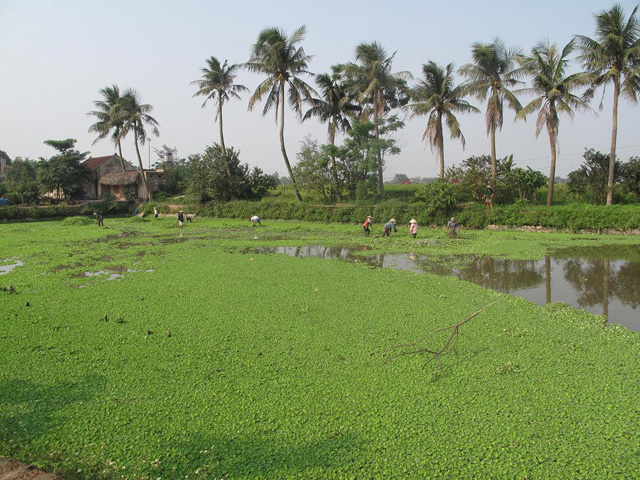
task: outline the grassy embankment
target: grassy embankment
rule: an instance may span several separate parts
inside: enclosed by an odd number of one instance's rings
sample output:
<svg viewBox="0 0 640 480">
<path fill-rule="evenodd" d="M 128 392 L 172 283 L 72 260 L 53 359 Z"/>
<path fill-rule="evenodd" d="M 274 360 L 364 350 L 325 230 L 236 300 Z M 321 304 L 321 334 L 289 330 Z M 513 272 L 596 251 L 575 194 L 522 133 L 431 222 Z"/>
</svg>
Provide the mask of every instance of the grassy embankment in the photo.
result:
<svg viewBox="0 0 640 480">
<path fill-rule="evenodd" d="M 448 240 L 443 231 L 422 229 L 415 241 L 404 232 L 389 239 L 374 237 L 364 241 L 358 225 L 270 222 L 253 230 L 247 222 L 204 220 L 178 231 L 172 218 L 155 220 L 108 219 L 103 230 L 80 219 L 55 222 L 1 225 L 0 260 L 16 256 L 25 263 L 0 279 L 0 286 L 12 285 L 17 292 L 0 291 L 0 454 L 30 462 L 71 479 L 103 478 L 449 478 L 634 478 L 639 462 L 640 336 L 620 327 L 602 327 L 603 319 L 556 304 L 543 308 L 457 280 L 323 260 L 241 253 L 245 247 L 271 245 L 366 245 L 374 251 L 411 251 L 434 254 L 483 253 L 520 258 L 537 258 L 549 248 L 576 245 L 638 242 L 638 238 L 507 232 L 463 232 L 461 240 Z M 429 332 L 453 324 L 498 299 L 496 303 L 461 327 L 457 353 L 421 368 L 429 356 L 407 355 L 383 365 L 386 348 L 418 339 Z M 84 272 L 126 272 L 124 278 L 108 281 L 106 275 L 86 277 Z M 433 349 L 445 344 L 448 330 L 424 343 Z"/>
</svg>

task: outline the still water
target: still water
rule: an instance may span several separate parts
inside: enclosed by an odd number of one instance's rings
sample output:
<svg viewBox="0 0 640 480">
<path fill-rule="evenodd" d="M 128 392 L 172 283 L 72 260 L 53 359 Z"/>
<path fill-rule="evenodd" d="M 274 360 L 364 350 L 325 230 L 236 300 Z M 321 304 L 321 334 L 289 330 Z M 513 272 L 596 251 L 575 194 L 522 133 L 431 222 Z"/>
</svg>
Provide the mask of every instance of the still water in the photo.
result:
<svg viewBox="0 0 640 480">
<path fill-rule="evenodd" d="M 640 245 L 630 246 L 588 247 L 562 250 L 551 253 L 538 260 L 523 261 L 498 259 L 490 257 L 463 256 L 438 258 L 407 253 L 399 254 L 353 255 L 353 249 L 342 247 L 309 246 L 293 247 L 266 247 L 253 251 L 257 253 L 279 253 L 297 257 L 315 257 L 365 263 L 376 267 L 400 269 L 420 273 L 427 272 L 447 276 L 453 276 L 499 291 L 522 297 L 539 305 L 551 302 L 561 302 L 607 317 L 609 322 L 623 325 L 634 331 L 640 331 Z"/>
</svg>

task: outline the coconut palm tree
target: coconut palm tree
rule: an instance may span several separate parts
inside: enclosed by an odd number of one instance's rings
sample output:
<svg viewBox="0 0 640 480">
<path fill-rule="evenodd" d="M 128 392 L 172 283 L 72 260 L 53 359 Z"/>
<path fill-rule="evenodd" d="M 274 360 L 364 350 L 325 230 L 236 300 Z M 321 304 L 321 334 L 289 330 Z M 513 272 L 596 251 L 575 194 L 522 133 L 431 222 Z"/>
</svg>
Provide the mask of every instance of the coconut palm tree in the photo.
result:
<svg viewBox="0 0 640 480">
<path fill-rule="evenodd" d="M 374 125 L 374 136 L 379 140 L 379 121 L 389 110 L 391 106 L 389 100 L 398 100 L 399 94 L 407 90 L 405 79 L 411 78 L 411 74 L 407 72 L 400 72 L 392 73 L 391 69 L 395 54 L 388 56 L 386 50 L 376 42 L 359 44 L 356 48 L 356 63 L 348 63 L 343 66 L 343 73 L 352 82 L 357 93 L 357 99 L 363 107 L 363 115 L 372 116 Z M 377 154 L 378 166 L 379 188 L 381 197 L 384 197 L 383 173 L 383 162 L 380 150 Z"/>
<path fill-rule="evenodd" d="M 313 95 L 317 95 L 313 88 L 298 77 L 303 74 L 310 74 L 307 69 L 312 57 L 307 55 L 302 47 L 297 45 L 304 39 L 307 27 L 301 26 L 289 37 L 280 29 L 275 27 L 267 28 L 261 31 L 256 42 L 252 47 L 251 56 L 245 67 L 250 71 L 267 75 L 267 79 L 260 83 L 248 102 L 251 111 L 257 102 L 266 98 L 263 110 L 263 116 L 274 106 L 276 113 L 276 122 L 281 122 L 279 131 L 281 151 L 298 201 L 302 200 L 286 151 L 284 139 L 285 113 L 285 95 L 288 88 L 289 104 L 298 115 L 302 116 L 302 103 Z"/>
<path fill-rule="evenodd" d="M 633 10 L 629 18 L 625 20 L 625 13 L 621 5 L 617 4 L 610 9 L 602 11 L 595 15 L 596 23 L 596 39 L 581 35 L 576 35 L 577 47 L 580 53 L 578 57 L 584 68 L 591 76 L 591 87 L 584 93 L 584 98 L 591 98 L 599 87 L 605 88 L 609 83 L 613 84 L 613 99 L 612 128 L 607 199 L 605 204 L 610 205 L 613 201 L 614 172 L 616 157 L 616 148 L 618 124 L 618 106 L 620 94 L 636 104 L 640 87 L 640 25 L 636 16 L 637 5 Z"/>
<path fill-rule="evenodd" d="M 350 118 L 354 116 L 359 109 L 352 101 L 351 97 L 347 94 L 345 85 L 340 78 L 339 67 L 335 66 L 333 70 L 332 74 L 325 73 L 316 75 L 315 80 L 320 89 L 321 95 L 317 98 L 310 99 L 312 107 L 304 114 L 303 121 L 315 117 L 328 124 L 328 139 L 331 146 L 335 146 L 335 138 L 338 131 L 346 132 L 350 127 Z M 337 197 L 341 197 L 334 155 L 331 156 L 332 174 Z"/>
<path fill-rule="evenodd" d="M 240 99 L 238 93 L 249 90 L 243 85 L 233 84 L 236 77 L 236 72 L 241 66 L 237 64 L 229 65 L 226 59 L 222 65 L 221 65 L 218 59 L 213 56 L 206 60 L 207 66 L 201 69 L 202 75 L 202 79 L 196 80 L 190 83 L 198 86 L 198 90 L 192 97 L 201 96 L 207 97 L 201 107 L 205 108 L 207 101 L 210 100 L 217 104 L 216 119 L 219 120 L 220 142 L 223 153 L 226 153 L 223 132 L 223 104 L 232 97 Z"/>
<path fill-rule="evenodd" d="M 427 125 L 422 140 L 428 140 L 432 150 L 437 150 L 440 158 L 440 178 L 444 179 L 445 166 L 444 155 L 443 118 L 450 133 L 451 139 L 460 139 L 464 149 L 466 143 L 455 113 L 463 113 L 480 112 L 477 108 L 471 105 L 463 98 L 466 94 L 463 86 L 455 85 L 453 74 L 454 65 L 450 63 L 444 69 L 435 62 L 431 61 L 423 65 L 423 79 L 410 91 L 413 102 L 406 106 L 412 112 L 411 117 L 428 115 Z"/>
<path fill-rule="evenodd" d="M 518 67 L 517 60 L 521 52 L 516 48 L 507 48 L 501 39 L 495 38 L 490 44 L 476 43 L 472 44 L 472 55 L 473 63 L 465 64 L 459 69 L 459 73 L 467 78 L 466 88 L 468 92 L 482 101 L 488 99 L 486 114 L 487 133 L 491 141 L 492 182 L 495 189 L 497 174 L 496 151 L 496 130 L 501 130 L 503 124 L 504 102 L 517 113 L 521 109 L 521 105 L 514 93 L 509 89 L 523 83 L 517 79 L 524 73 Z"/>
<path fill-rule="evenodd" d="M 121 117 L 121 99 L 119 87 L 115 84 L 110 87 L 106 87 L 101 89 L 102 100 L 95 101 L 94 104 L 98 110 L 88 112 L 88 115 L 96 116 L 97 122 L 90 126 L 89 131 L 98 133 L 98 137 L 94 141 L 92 145 L 105 138 L 113 131 L 111 138 L 113 142 L 118 148 L 120 162 L 122 171 L 126 170 L 122 153 L 121 142 L 122 137 L 121 133 L 124 122 Z"/>
<path fill-rule="evenodd" d="M 525 94 L 536 96 L 532 101 L 521 109 L 516 115 L 516 120 L 524 118 L 539 109 L 536 124 L 536 137 L 538 137 L 544 126 L 549 136 L 551 155 L 551 161 L 547 202 L 548 207 L 552 204 L 554 189 L 554 182 L 558 147 L 559 113 L 565 113 L 573 118 L 574 110 L 585 110 L 589 108 L 587 102 L 571 92 L 585 85 L 587 78 L 585 74 L 581 73 L 566 75 L 570 55 L 574 47 L 574 41 L 570 41 L 560 52 L 558 45 L 541 42 L 533 48 L 530 56 L 522 57 L 520 61 L 522 67 L 532 79 L 532 87 L 520 90 Z"/>
<path fill-rule="evenodd" d="M 152 194 L 146 173 L 143 167 L 142 158 L 140 153 L 139 144 L 144 145 L 148 137 L 146 132 L 145 125 L 148 125 L 154 135 L 159 136 L 158 123 L 150 114 L 153 109 L 152 105 L 142 103 L 140 95 L 136 90 L 129 88 L 124 93 L 121 99 L 122 108 L 121 112 L 124 123 L 120 133 L 122 137 L 129 132 L 133 132 L 135 148 L 139 162 L 139 168 L 147 193 L 148 200 L 152 201 Z"/>
</svg>

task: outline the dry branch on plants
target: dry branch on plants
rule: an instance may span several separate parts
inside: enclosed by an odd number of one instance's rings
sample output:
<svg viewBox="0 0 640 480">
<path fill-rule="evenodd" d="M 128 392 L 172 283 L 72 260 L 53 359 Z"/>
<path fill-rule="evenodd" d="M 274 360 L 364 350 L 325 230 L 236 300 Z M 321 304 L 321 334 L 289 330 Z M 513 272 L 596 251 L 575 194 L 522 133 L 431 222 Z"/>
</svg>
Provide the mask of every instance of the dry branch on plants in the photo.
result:
<svg viewBox="0 0 640 480">
<path fill-rule="evenodd" d="M 394 354 L 382 363 L 386 364 L 399 357 L 407 355 L 418 354 L 429 354 L 430 356 L 426 362 L 421 366 L 424 368 L 435 359 L 439 360 L 441 370 L 444 370 L 444 365 L 441 357 L 449 352 L 457 353 L 457 344 L 459 337 L 459 330 L 461 326 L 469 321 L 500 300 L 497 300 L 476 311 L 461 321 L 455 324 L 435 330 L 422 337 L 415 341 L 390 347 L 383 353 L 386 354 L 395 351 L 402 350 L 400 353 Z M 414 348 L 430 337 L 440 332 L 451 330 L 451 332 L 443 346 L 436 351 L 426 347 L 422 348 Z"/>
</svg>

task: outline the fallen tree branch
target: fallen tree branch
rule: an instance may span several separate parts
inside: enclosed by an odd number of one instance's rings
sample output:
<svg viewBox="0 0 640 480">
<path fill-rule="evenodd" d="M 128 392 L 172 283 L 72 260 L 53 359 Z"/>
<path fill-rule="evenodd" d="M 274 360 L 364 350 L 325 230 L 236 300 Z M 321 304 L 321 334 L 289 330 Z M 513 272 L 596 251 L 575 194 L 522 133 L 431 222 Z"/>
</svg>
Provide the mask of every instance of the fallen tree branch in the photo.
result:
<svg viewBox="0 0 640 480">
<path fill-rule="evenodd" d="M 384 351 L 383 355 L 394 350 L 401 349 L 408 349 L 414 347 L 423 342 L 430 337 L 440 332 L 451 330 L 451 332 L 445 343 L 441 348 L 434 350 L 427 348 L 420 348 L 402 351 L 386 359 L 383 363 L 384 365 L 401 356 L 426 353 L 432 355 L 422 366 L 423 369 L 428 364 L 435 359 L 439 361 L 441 369 L 445 369 L 441 358 L 444 354 L 449 353 L 449 349 L 453 345 L 452 351 L 457 354 L 457 344 L 459 337 L 459 331 L 460 327 L 496 303 L 501 300 L 497 300 L 476 311 L 461 321 L 453 325 L 437 329 L 414 341 L 409 343 L 393 346 Z"/>
</svg>

